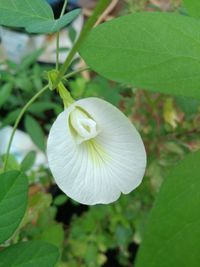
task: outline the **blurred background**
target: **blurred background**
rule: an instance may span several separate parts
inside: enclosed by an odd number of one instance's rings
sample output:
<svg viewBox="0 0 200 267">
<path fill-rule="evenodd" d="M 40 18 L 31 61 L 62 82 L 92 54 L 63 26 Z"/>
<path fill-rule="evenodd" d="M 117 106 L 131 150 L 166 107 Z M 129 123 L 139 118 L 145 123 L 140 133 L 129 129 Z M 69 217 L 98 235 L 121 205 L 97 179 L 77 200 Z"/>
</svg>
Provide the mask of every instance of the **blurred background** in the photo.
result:
<svg viewBox="0 0 200 267">
<path fill-rule="evenodd" d="M 56 93 L 50 91 L 41 96 L 29 109 L 22 121 L 14 139 L 9 160 L 8 169 L 20 169 L 26 172 L 29 180 L 29 203 L 27 211 L 22 223 L 12 239 L 3 245 L 17 242 L 21 240 L 45 240 L 55 245 L 59 248 L 61 255 L 58 267 L 125 267 L 134 266 L 134 260 L 139 246 L 142 241 L 150 210 L 164 178 L 168 173 L 169 167 L 176 165 L 188 152 L 197 150 L 200 146 L 199 136 L 200 130 L 200 101 L 182 97 L 174 97 L 150 92 L 124 84 L 118 84 L 101 77 L 92 72 L 85 71 L 68 80 L 66 85 L 75 99 L 92 96 L 103 98 L 119 108 L 126 114 L 140 132 L 144 140 L 148 155 L 148 165 L 144 180 L 140 187 L 128 195 L 124 195 L 115 203 L 108 205 L 98 205 L 90 207 L 76 203 L 63 194 L 54 183 L 48 167 L 45 154 L 46 140 L 49 130 L 56 117 L 63 109 L 62 102 Z M 56 35 L 29 35 L 21 30 L 1 27 L 0 33 L 0 156 L 2 161 L 11 132 L 13 124 L 23 106 L 46 82 L 45 71 L 54 67 L 56 55 Z M 187 15 L 179 0 L 112 0 L 109 8 L 100 19 L 99 23 L 112 19 L 119 16 L 142 11 L 175 12 Z M 80 32 L 85 20 L 92 13 L 97 1 L 87 0 L 70 0 L 66 12 L 78 7 L 82 9 L 81 15 L 70 25 L 62 30 L 60 34 L 60 64 L 64 60 Z M 63 4 L 62 0 L 48 0 L 54 11 L 55 17 L 59 16 Z M 71 70 L 86 66 L 78 55 L 74 58 Z"/>
</svg>

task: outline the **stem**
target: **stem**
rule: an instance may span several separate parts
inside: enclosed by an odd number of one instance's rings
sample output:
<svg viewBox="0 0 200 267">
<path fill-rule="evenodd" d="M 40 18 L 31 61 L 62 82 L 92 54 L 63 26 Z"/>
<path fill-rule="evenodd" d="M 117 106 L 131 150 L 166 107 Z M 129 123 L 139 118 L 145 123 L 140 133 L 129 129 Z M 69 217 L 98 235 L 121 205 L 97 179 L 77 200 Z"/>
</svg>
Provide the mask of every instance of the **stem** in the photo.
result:
<svg viewBox="0 0 200 267">
<path fill-rule="evenodd" d="M 67 5 L 68 0 L 64 0 L 64 2 L 60 16 L 60 18 L 63 16 Z"/>
<path fill-rule="evenodd" d="M 48 89 L 48 85 L 47 85 L 44 87 L 36 94 L 30 99 L 22 109 L 16 120 L 14 125 L 13 128 L 9 141 L 6 153 L 4 165 L 4 171 L 6 171 L 10 150 L 14 135 L 19 124 L 24 114 L 31 104 L 44 92 Z"/>
<path fill-rule="evenodd" d="M 72 72 L 69 73 L 63 76 L 64 79 L 67 79 L 77 74 L 90 69 L 89 67 L 85 67 L 81 68 Z"/>
<path fill-rule="evenodd" d="M 56 68 L 58 71 L 59 65 L 59 30 L 56 34 Z M 68 0 L 65 0 L 63 5 L 61 13 L 59 18 L 61 18 L 64 14 L 67 4 Z"/>
<path fill-rule="evenodd" d="M 60 69 L 59 68 L 59 32 L 57 32 L 56 35 L 56 70 Z"/>
<path fill-rule="evenodd" d="M 92 16 L 88 19 L 85 25 L 82 30 L 78 39 L 71 50 L 60 69 L 57 79 L 54 86 L 55 88 L 59 82 L 62 78 L 67 70 L 74 56 L 78 50 L 80 46 L 83 42 L 87 36 L 90 30 L 92 29 L 99 17 L 103 12 L 110 2 L 109 0 L 100 0 L 97 5 L 94 11 Z"/>
</svg>

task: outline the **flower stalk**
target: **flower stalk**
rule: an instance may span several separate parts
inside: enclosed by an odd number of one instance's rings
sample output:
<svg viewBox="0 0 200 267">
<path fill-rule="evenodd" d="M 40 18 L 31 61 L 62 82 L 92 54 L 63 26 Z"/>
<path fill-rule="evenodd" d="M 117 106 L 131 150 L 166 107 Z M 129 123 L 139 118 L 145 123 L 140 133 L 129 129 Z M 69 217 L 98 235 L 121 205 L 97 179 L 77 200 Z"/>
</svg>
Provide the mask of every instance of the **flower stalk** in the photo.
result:
<svg viewBox="0 0 200 267">
<path fill-rule="evenodd" d="M 9 155 L 12 142 L 17 128 L 24 114 L 33 102 L 42 94 L 48 89 L 48 85 L 46 85 L 36 94 L 30 99 L 22 109 L 17 118 L 13 127 L 13 130 L 10 138 L 9 141 L 6 153 L 4 164 L 3 170 L 6 171 L 7 166 L 8 162 Z"/>
</svg>

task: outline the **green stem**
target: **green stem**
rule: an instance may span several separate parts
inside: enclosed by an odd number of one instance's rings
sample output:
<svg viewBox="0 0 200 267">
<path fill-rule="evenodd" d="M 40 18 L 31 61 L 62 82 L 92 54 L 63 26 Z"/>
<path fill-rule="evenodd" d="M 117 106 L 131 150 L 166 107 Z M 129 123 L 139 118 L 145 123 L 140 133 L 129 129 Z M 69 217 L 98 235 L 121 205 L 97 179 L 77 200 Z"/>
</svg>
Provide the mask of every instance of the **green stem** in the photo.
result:
<svg viewBox="0 0 200 267">
<path fill-rule="evenodd" d="M 30 99 L 22 109 L 16 120 L 14 125 L 13 128 L 9 141 L 6 153 L 4 164 L 4 171 L 6 171 L 10 150 L 14 135 L 19 124 L 24 114 L 31 104 L 44 92 L 48 89 L 48 85 L 47 85 L 44 87 L 36 94 Z"/>
<path fill-rule="evenodd" d="M 56 34 L 56 68 L 58 71 L 59 65 L 59 30 Z M 64 2 L 60 16 L 60 18 L 63 16 L 67 5 L 68 0 L 65 0 Z"/>
<path fill-rule="evenodd" d="M 89 67 L 85 67 L 81 68 L 72 72 L 69 73 L 63 76 L 64 79 L 67 79 L 71 77 L 76 75 L 77 74 L 90 69 Z"/>
<path fill-rule="evenodd" d="M 65 0 L 63 5 L 62 10 L 60 16 L 60 18 L 63 16 L 66 9 L 67 4 L 68 0 Z"/>
<path fill-rule="evenodd" d="M 56 35 L 56 70 L 60 69 L 59 68 L 59 32 L 57 32 Z"/>
<path fill-rule="evenodd" d="M 110 0 L 100 0 L 97 5 L 94 11 L 92 16 L 88 19 L 85 25 L 82 30 L 78 39 L 76 42 L 68 55 L 59 71 L 59 73 L 56 81 L 54 85 L 54 87 L 55 89 L 59 82 L 61 80 L 68 68 L 74 56 L 85 39 L 90 31 L 92 29 L 99 17 L 110 3 Z"/>
</svg>

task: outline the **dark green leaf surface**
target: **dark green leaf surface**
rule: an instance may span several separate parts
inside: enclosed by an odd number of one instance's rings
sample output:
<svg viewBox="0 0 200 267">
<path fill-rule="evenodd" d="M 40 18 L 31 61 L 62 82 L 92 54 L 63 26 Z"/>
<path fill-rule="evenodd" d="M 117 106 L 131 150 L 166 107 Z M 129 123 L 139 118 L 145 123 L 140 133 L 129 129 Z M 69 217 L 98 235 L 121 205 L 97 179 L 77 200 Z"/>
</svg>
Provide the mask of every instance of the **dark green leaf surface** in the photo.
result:
<svg viewBox="0 0 200 267">
<path fill-rule="evenodd" d="M 54 15 L 52 9 L 48 3 L 44 0 L 10 0 L 4 1 L 6 0 L 0 0 L 0 25 L 8 26 L 13 27 L 21 27 L 25 28 L 28 32 L 35 33 L 51 33 L 55 32 L 59 30 L 63 27 L 67 25 L 76 18 L 76 16 L 80 13 L 80 9 L 74 10 L 64 15 L 63 17 L 56 20 L 54 19 Z"/>
<path fill-rule="evenodd" d="M 200 1 L 198 0 L 183 0 L 183 2 L 188 11 L 189 15 L 194 16 L 192 17 L 200 18 Z"/>
<path fill-rule="evenodd" d="M 0 175 L 0 232 L 0 244 L 10 238 L 15 231 L 19 225 L 24 215 L 26 209 L 27 203 L 28 188 L 28 184 L 26 176 L 21 173 L 17 171 L 10 171 Z M 1 264 L 1 259 L 0 262 Z"/>
<path fill-rule="evenodd" d="M 162 186 L 156 202 L 149 219 L 149 224 L 147 227 L 143 242 L 139 251 L 136 267 L 142 267 L 146 266 L 151 267 L 189 267 L 199 267 L 200 259 L 200 255 L 199 251 L 200 245 L 200 215 L 199 211 L 200 203 L 200 151 L 188 155 L 171 173 L 168 178 L 166 178 Z"/>
<path fill-rule="evenodd" d="M 27 132 L 30 136 L 33 141 L 38 147 L 39 148 L 43 151 L 45 150 L 45 137 L 42 129 L 39 123 L 34 118 L 29 115 L 28 114 L 25 118 L 25 128 Z"/>
<path fill-rule="evenodd" d="M 7 248 L 4 250 L 0 252 L 0 267 L 54 267 L 58 259 L 58 250 L 55 246 L 39 241 L 33 241 L 29 242 L 19 243 L 17 244 Z"/>
<path fill-rule="evenodd" d="M 88 37 L 80 50 L 82 56 L 86 62 L 91 68 L 107 78 L 124 83 L 129 83 L 137 87 L 165 93 L 186 96 L 200 97 L 200 21 L 193 18 L 173 14 L 155 13 L 137 13 L 128 16 L 124 16 L 101 25 L 95 28 Z"/>
</svg>

